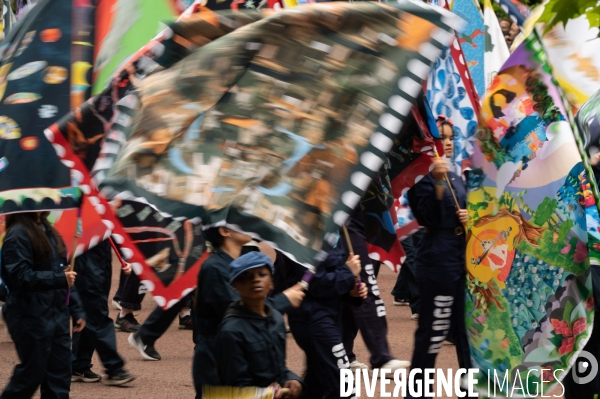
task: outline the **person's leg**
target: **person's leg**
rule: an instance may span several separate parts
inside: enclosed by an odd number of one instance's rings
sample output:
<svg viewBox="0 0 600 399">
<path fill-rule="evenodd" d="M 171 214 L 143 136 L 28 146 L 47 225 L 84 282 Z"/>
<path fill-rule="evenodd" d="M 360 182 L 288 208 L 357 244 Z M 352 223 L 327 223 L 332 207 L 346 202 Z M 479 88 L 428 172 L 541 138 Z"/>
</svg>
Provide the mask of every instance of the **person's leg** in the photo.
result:
<svg viewBox="0 0 600 399">
<path fill-rule="evenodd" d="M 72 368 L 73 372 L 81 373 L 92 368 L 92 364 L 91 361 L 95 348 L 93 340 L 93 334 L 87 326 L 81 333 L 73 333 L 71 349 L 72 351 Z"/>
<path fill-rule="evenodd" d="M 141 310 L 141 303 L 146 293 L 141 288 L 140 279 L 132 272 L 126 279 L 123 287 L 121 300 L 120 303 L 124 310 L 127 309 L 126 313 L 130 311 L 132 312 Z"/>
<path fill-rule="evenodd" d="M 316 368 L 315 372 L 315 376 L 319 386 L 323 389 L 323 397 L 326 399 L 337 399 L 343 397 L 354 397 L 354 394 L 346 396 L 340 396 L 340 369 L 349 369 L 349 361 L 344 348 L 340 331 L 334 320 L 321 320 L 317 323 L 311 323 L 310 328 L 310 336 L 316 357 L 313 364 Z"/>
<path fill-rule="evenodd" d="M 288 315 L 288 320 L 291 332 L 294 339 L 298 345 L 304 352 L 306 356 L 306 369 L 303 378 L 305 386 L 300 397 L 302 399 L 323 398 L 325 392 L 323 387 L 319 378 L 320 366 L 321 360 L 314 345 L 313 337 L 311 334 L 309 324 L 310 320 L 308 315 L 304 312 L 300 311 L 292 315 Z"/>
<path fill-rule="evenodd" d="M 15 345 L 20 362 L 14 369 L 13 374 L 9 382 L 4 391 L 0 396 L 3 399 L 20 399 L 32 397 L 45 378 L 48 359 L 50 355 L 52 341 L 51 337 L 43 338 L 31 335 L 28 331 L 14 328 L 14 324 L 9 326 Z M 67 359 L 65 366 L 70 368 L 70 363 Z"/>
<path fill-rule="evenodd" d="M 41 393 L 41 399 L 68 399 L 70 390 L 71 378 L 72 373 L 70 360 L 71 354 L 70 348 L 71 340 L 68 334 L 52 337 L 51 344 L 50 354 L 47 361 L 47 368 L 44 380 L 41 385 L 40 391 Z"/>
<path fill-rule="evenodd" d="M 410 264 L 414 258 L 414 248 L 412 244 L 412 236 L 410 236 L 401 241 L 401 244 L 405 252 L 406 257 L 402 265 L 394 286 L 390 294 L 394 297 L 394 304 L 397 305 L 404 304 L 400 302 L 409 303 L 409 296 L 407 280 L 407 274 L 410 273 Z"/>
<path fill-rule="evenodd" d="M 130 333 L 138 331 L 141 325 L 134 316 L 132 312 L 141 310 L 141 303 L 145 295 L 145 287 L 141 285 L 138 277 L 133 273 L 131 273 L 126 280 L 123 288 L 122 297 L 120 302 L 121 310 L 114 323 L 115 328 L 121 331 Z"/>
<path fill-rule="evenodd" d="M 124 361 L 118 353 L 116 347 L 116 336 L 113 321 L 109 316 L 108 301 L 112 276 L 112 257 L 111 247 L 108 241 L 104 241 L 87 252 L 77 260 L 75 269 L 78 273 L 78 278 L 75 283 L 86 312 L 86 327 L 83 331 L 78 343 L 75 335 L 73 349 L 78 349 L 77 356 L 77 362 L 73 364 L 73 370 L 77 372 L 83 372 L 91 368 L 91 358 L 95 348 L 107 373 L 110 376 L 123 372 Z"/>
<path fill-rule="evenodd" d="M 121 301 L 126 280 L 127 280 L 127 275 L 121 269 L 119 280 L 119 284 L 114 296 L 113 295 L 113 300 L 117 302 L 118 304 Z"/>
<path fill-rule="evenodd" d="M 455 300 L 456 291 L 455 286 L 451 281 L 445 282 L 441 282 L 431 276 L 434 271 L 420 270 L 418 277 L 418 283 L 421 294 L 420 315 L 418 322 L 418 327 L 415 333 L 414 346 L 411 365 L 411 369 L 418 369 L 422 370 L 435 367 L 435 362 L 437 355 L 443 344 L 450 330 L 452 313 Z M 423 385 L 422 373 L 419 379 Z M 408 392 L 407 399 L 412 397 Z"/>
<path fill-rule="evenodd" d="M 351 307 L 356 323 L 360 329 L 361 335 L 371 355 L 370 360 L 371 366 L 374 368 L 380 367 L 385 364 L 394 359 L 390 352 L 387 337 L 388 330 L 385 307 L 380 295 L 379 289 L 373 266 L 373 263 L 369 257 L 364 232 L 359 225 L 354 225 L 351 223 L 348 227 L 349 234 L 353 248 L 355 254 L 360 256 L 362 267 L 360 278 L 366 285 L 368 289 L 368 296 L 359 307 Z"/>
<path fill-rule="evenodd" d="M 183 300 L 164 311 L 161 307 L 157 306 L 142 325 L 136 335 L 141 339 L 144 344 L 154 346 L 155 342 L 164 334 L 174 320 L 178 317 L 179 313 L 185 305 L 185 301 Z"/>
<path fill-rule="evenodd" d="M 354 311 L 352 306 L 348 304 L 344 304 L 342 312 L 342 333 L 343 343 L 347 353 L 348 358 L 351 364 L 357 362 L 356 357 L 353 351 L 354 344 L 354 340 L 356 339 L 359 329 L 354 316 Z"/>
</svg>

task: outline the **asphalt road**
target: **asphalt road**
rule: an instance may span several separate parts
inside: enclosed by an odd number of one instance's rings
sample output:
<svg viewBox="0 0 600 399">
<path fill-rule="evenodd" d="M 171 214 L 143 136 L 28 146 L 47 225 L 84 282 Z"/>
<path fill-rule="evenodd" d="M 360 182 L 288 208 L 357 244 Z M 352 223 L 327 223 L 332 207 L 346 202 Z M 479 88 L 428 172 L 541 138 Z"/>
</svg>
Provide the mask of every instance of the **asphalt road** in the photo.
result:
<svg viewBox="0 0 600 399">
<path fill-rule="evenodd" d="M 193 347 L 191 331 L 179 331 L 176 321 L 163 337 L 157 342 L 156 347 L 162 357 L 161 361 L 144 361 L 137 351 L 128 344 L 127 339 L 129 334 L 117 331 L 118 349 L 126 361 L 126 369 L 137 376 L 136 380 L 124 387 L 112 387 L 99 383 L 72 383 L 71 390 L 71 398 L 102 398 L 121 399 L 142 398 L 146 399 L 157 398 L 195 398 L 191 374 Z M 395 282 L 396 275 L 386 267 L 382 267 L 378 280 L 382 296 L 386 306 L 389 329 L 388 338 L 392 352 L 397 358 L 411 360 L 413 335 L 417 323 L 411 320 L 409 307 L 393 306 L 390 292 Z M 4 329 L 0 327 L 0 390 L 6 385 L 18 360 L 17 354 Z M 303 373 L 305 360 L 303 352 L 298 348 L 292 337 L 288 334 L 288 367 L 300 375 Z M 436 367 L 458 369 L 454 347 L 450 345 L 444 345 L 438 357 Z M 142 311 L 136 316 L 141 323 L 155 306 L 151 296 L 147 295 L 142 306 Z M 367 364 L 369 355 L 359 335 L 355 348 L 359 360 Z M 95 354 L 93 371 L 102 375 L 103 367 Z M 113 262 L 114 276 L 118 277 L 118 264 Z M 118 312 L 111 307 L 111 317 L 115 318 Z M 113 290 L 117 288 L 117 279 L 113 277 Z"/>
</svg>

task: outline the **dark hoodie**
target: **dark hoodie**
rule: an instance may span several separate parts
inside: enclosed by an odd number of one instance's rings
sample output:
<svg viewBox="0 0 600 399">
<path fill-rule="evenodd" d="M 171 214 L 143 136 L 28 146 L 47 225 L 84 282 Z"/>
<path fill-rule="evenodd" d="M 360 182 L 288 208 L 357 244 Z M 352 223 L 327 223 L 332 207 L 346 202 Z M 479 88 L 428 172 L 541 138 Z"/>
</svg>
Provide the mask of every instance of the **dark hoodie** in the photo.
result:
<svg viewBox="0 0 600 399">
<path fill-rule="evenodd" d="M 240 302 L 234 302 L 228 309 L 220 326 L 216 341 L 216 356 L 218 373 L 223 385 L 242 387 L 250 386 L 259 387 L 266 387 L 277 381 L 282 387 L 286 381 L 295 380 L 302 382 L 301 378 L 287 368 L 285 364 L 286 356 L 286 334 L 284 321 L 282 315 L 265 303 L 266 318 L 244 307 Z"/>
</svg>

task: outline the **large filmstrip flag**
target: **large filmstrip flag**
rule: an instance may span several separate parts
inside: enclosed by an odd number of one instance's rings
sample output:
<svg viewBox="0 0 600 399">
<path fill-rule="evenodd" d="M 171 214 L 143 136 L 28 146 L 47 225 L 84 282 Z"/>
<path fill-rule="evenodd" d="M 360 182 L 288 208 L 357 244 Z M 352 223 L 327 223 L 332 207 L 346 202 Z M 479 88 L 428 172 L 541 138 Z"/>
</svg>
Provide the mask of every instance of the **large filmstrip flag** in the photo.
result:
<svg viewBox="0 0 600 399">
<path fill-rule="evenodd" d="M 483 98 L 477 146 L 473 158 L 473 170 L 469 178 L 468 204 L 470 220 L 467 248 L 468 293 L 466 302 L 467 326 L 474 365 L 491 377 L 494 369 L 500 378 L 508 375 L 509 384 L 500 390 L 506 393 L 522 382 L 529 393 L 543 384 L 546 393 L 557 385 L 556 377 L 563 379 L 590 336 L 594 309 L 590 263 L 598 264 L 599 224 L 596 183 L 590 176 L 591 170 L 587 156 L 561 89 L 553 75 L 541 42 L 535 34 L 526 38 L 505 64 Z M 544 368 L 544 373 L 529 373 Z"/>
<path fill-rule="evenodd" d="M 333 239 L 339 225 L 344 222 L 390 150 L 395 136 L 400 130 L 432 62 L 452 38 L 451 30 L 459 27 L 459 19 L 446 11 L 418 3 L 404 2 L 397 5 L 366 3 L 313 5 L 279 13 L 248 27 L 242 32 L 234 31 L 195 51 L 173 67 L 141 80 L 117 103 L 118 115 L 111 129 L 111 137 L 128 138 L 114 140 L 94 173 L 120 213 L 137 219 L 139 228 L 149 227 L 145 222 L 172 216 L 174 223 L 168 229 L 202 218 L 204 227 L 225 224 L 269 242 L 301 264 L 313 264 L 324 240 Z M 121 248 L 161 306 L 169 307 L 190 290 L 164 285 L 150 265 L 161 255 L 145 253 L 133 242 L 157 237 L 130 236 L 136 232 L 123 230 Z M 308 36 L 298 42 L 294 28 L 301 25 Z M 181 246 L 168 248 L 171 253 L 186 253 L 184 243 L 180 239 Z M 197 117 L 201 118 L 199 129 L 188 130 Z M 327 24 L 334 13 L 338 22 L 333 27 Z M 352 38 L 353 44 L 338 41 L 338 37 Z M 190 229 L 194 237 L 200 234 L 196 224 Z M 319 33 L 325 25 L 330 34 Z M 357 78 L 338 80 L 343 75 Z M 140 210 L 133 202 L 144 204 Z"/>
</svg>

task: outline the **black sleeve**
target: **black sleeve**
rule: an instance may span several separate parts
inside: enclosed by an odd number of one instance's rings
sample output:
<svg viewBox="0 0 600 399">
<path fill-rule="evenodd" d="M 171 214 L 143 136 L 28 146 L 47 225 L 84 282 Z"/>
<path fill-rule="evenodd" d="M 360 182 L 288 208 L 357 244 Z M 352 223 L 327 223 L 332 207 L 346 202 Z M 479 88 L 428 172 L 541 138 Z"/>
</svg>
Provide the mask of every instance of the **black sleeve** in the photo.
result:
<svg viewBox="0 0 600 399">
<path fill-rule="evenodd" d="M 73 320 L 86 319 L 86 314 L 81 300 L 75 285 L 73 285 L 70 290 L 69 305 L 69 312 Z"/>
<path fill-rule="evenodd" d="M 437 198 L 434 185 L 427 176 L 410 189 L 408 193 L 409 204 L 412 211 L 420 225 L 427 227 L 434 227 L 440 225 L 445 216 L 445 206 L 443 201 Z"/>
<path fill-rule="evenodd" d="M 66 278 L 64 272 L 44 271 L 37 271 L 33 269 L 34 263 L 33 251 L 31 245 L 29 237 L 24 229 L 17 227 L 12 227 L 6 234 L 2 249 L 2 261 L 3 275 L 9 290 L 26 291 L 41 291 L 59 289 L 68 287 Z"/>
</svg>

